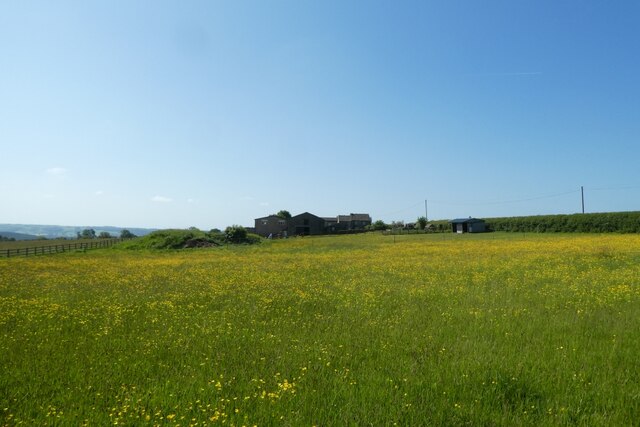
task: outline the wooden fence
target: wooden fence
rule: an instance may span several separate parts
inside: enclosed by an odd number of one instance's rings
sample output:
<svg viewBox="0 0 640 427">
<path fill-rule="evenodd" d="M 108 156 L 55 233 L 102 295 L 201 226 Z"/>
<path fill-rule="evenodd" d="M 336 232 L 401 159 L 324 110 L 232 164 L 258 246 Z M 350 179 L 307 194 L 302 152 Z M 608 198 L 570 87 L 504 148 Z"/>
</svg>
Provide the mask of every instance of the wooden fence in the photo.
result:
<svg viewBox="0 0 640 427">
<path fill-rule="evenodd" d="M 115 239 L 98 239 L 88 242 L 80 242 L 32 247 L 5 249 L 0 249 L 0 257 L 5 257 L 28 256 L 50 254 L 80 250 L 84 251 L 88 249 L 106 248 L 124 240 L 124 239 L 117 238 Z"/>
</svg>

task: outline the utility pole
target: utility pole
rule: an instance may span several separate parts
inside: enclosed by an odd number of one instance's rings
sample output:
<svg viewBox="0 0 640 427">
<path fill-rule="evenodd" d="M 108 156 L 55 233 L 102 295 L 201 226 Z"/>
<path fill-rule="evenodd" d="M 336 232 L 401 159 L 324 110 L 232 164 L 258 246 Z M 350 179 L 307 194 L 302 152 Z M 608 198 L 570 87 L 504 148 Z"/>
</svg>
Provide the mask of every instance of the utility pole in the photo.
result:
<svg viewBox="0 0 640 427">
<path fill-rule="evenodd" d="M 428 216 L 427 203 L 427 199 L 425 199 L 425 218 L 428 222 Z"/>
<path fill-rule="evenodd" d="M 582 207 L 582 214 L 586 213 L 585 212 L 584 205 L 584 190 L 582 185 L 581 187 L 581 191 Z"/>
</svg>

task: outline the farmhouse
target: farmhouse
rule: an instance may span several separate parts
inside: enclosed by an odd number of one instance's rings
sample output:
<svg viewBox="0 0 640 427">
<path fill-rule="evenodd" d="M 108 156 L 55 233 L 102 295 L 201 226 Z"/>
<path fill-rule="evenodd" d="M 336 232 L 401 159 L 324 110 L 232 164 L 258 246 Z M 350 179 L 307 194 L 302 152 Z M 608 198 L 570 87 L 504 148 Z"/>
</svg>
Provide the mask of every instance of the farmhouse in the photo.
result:
<svg viewBox="0 0 640 427">
<path fill-rule="evenodd" d="M 348 223 L 347 230 L 361 230 L 368 226 L 372 224 L 372 220 L 369 214 L 355 213 L 351 213 L 347 221 L 346 217 L 344 221 Z"/>
<path fill-rule="evenodd" d="M 332 231 L 338 232 L 343 231 L 363 230 L 369 225 L 371 225 L 372 221 L 369 214 L 362 214 L 352 213 L 348 215 L 339 215 L 333 220 L 336 222 L 328 223 L 327 226 L 332 226 Z"/>
<path fill-rule="evenodd" d="M 455 219 L 449 222 L 452 226 L 452 232 L 455 233 L 459 233 L 459 234 L 468 232 L 471 233 L 476 233 L 485 232 L 486 230 L 485 224 L 484 220 L 470 217 L 469 218 Z"/>
<path fill-rule="evenodd" d="M 270 215 L 265 217 L 255 219 L 255 233 L 260 235 L 266 237 L 270 235 L 275 236 L 283 236 L 286 231 L 288 230 L 287 225 L 287 220 L 278 216 L 274 215 Z"/>
</svg>

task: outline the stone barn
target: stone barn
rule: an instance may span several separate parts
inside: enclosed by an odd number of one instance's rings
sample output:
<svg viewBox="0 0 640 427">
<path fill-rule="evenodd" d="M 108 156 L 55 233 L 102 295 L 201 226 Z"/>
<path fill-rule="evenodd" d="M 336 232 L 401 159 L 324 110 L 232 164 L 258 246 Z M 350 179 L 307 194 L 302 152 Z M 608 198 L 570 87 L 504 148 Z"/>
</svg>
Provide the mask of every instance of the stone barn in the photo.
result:
<svg viewBox="0 0 640 427">
<path fill-rule="evenodd" d="M 315 235 L 324 234 L 325 230 L 325 220 L 322 218 L 305 211 L 304 213 L 291 217 L 288 221 L 288 232 L 290 236 L 303 235 Z"/>
</svg>

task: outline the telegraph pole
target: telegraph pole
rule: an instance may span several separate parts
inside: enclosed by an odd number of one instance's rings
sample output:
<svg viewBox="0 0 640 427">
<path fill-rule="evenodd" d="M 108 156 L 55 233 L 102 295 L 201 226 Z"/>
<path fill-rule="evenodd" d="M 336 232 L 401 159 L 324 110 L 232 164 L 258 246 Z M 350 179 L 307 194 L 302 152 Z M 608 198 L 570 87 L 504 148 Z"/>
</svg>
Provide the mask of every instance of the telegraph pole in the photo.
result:
<svg viewBox="0 0 640 427">
<path fill-rule="evenodd" d="M 428 214 L 427 203 L 427 199 L 425 199 L 425 218 L 428 222 Z"/>
<path fill-rule="evenodd" d="M 586 213 L 585 212 L 584 205 L 584 190 L 582 185 L 581 187 L 581 191 L 582 207 L 582 214 Z"/>
</svg>

